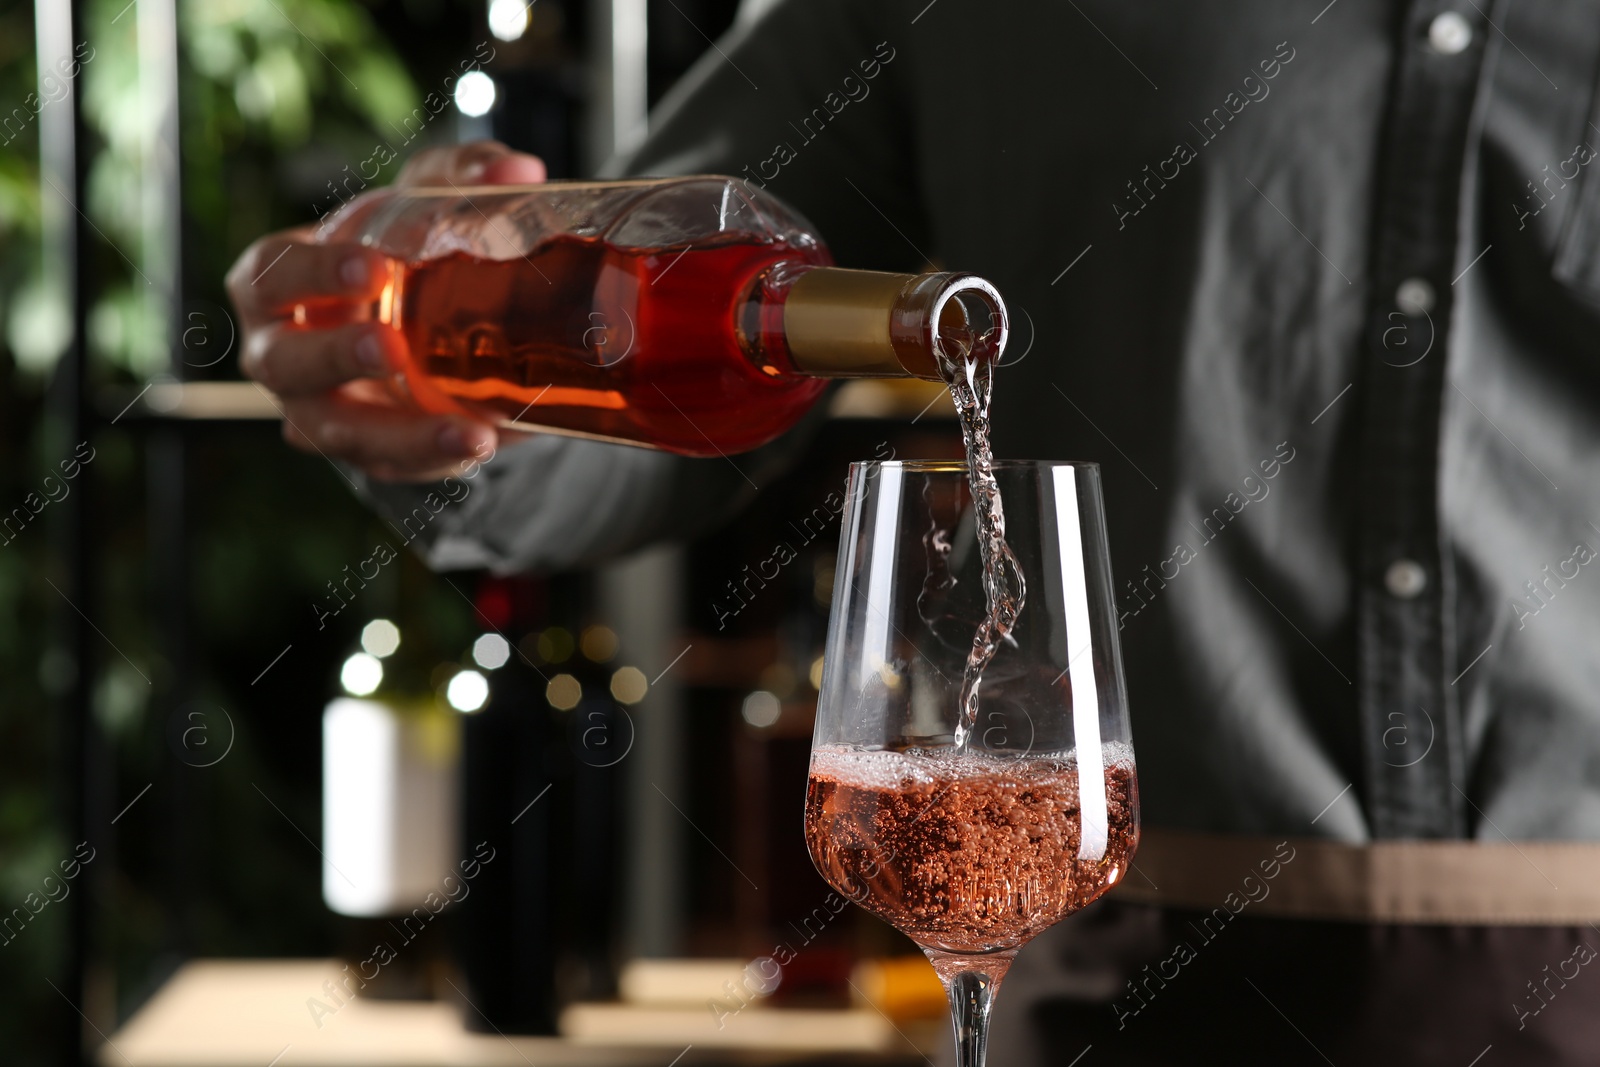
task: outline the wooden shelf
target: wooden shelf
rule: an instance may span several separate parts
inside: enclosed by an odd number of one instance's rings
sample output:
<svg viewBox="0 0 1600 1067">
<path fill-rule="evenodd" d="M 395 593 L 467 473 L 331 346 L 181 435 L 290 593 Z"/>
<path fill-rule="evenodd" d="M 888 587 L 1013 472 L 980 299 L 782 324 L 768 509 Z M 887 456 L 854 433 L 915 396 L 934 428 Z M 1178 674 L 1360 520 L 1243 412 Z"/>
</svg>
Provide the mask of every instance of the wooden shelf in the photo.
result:
<svg viewBox="0 0 1600 1067">
<path fill-rule="evenodd" d="M 100 1067 L 379 1067 L 665 1067 L 678 1056 L 677 1067 L 708 1063 L 768 1065 L 829 1061 L 913 1064 L 923 1059 L 886 1017 L 871 1009 L 827 1011 L 749 1007 L 718 1022 L 708 1008 L 590 1004 L 576 1005 L 563 1012 L 561 1037 L 510 1037 L 465 1031 L 455 1008 L 447 1003 L 350 1000 L 318 1021 L 307 1002 L 334 1003 L 323 987 L 340 974 L 339 964 L 325 960 L 210 960 L 187 963 L 98 1051 Z"/>
</svg>

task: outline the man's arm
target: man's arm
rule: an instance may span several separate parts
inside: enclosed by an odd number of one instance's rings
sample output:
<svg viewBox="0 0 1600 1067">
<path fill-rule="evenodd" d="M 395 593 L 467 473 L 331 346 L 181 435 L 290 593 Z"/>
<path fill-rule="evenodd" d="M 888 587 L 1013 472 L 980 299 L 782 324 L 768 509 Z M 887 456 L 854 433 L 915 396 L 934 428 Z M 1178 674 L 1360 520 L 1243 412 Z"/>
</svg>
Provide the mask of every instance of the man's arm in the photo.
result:
<svg viewBox="0 0 1600 1067">
<path fill-rule="evenodd" d="M 655 111 L 651 136 L 637 152 L 604 168 L 608 175 L 730 174 L 771 188 L 815 223 L 840 261 L 859 267 L 915 271 L 923 261 L 910 242 L 924 243 L 921 231 L 897 237 L 880 210 L 904 226 L 917 227 L 904 101 L 895 66 L 906 58 L 873 24 L 879 5 L 809 0 L 783 3 L 750 26 L 737 27 L 704 56 Z M 714 526 L 748 502 L 797 457 L 824 418 L 821 404 L 800 425 L 761 450 L 724 459 L 697 459 L 550 435 L 503 447 L 461 497 L 428 523 L 413 545 L 438 569 L 486 567 L 498 572 L 547 571 L 592 564 L 655 541 L 686 539 Z M 413 514 L 428 488 L 366 480 L 366 493 L 394 520 Z"/>
<path fill-rule="evenodd" d="M 725 459 L 697 459 L 641 448 L 543 434 L 504 447 L 474 471 L 431 485 L 384 482 L 351 472 L 366 497 L 397 526 L 434 570 L 486 568 L 498 574 L 556 571 L 603 562 L 655 541 L 687 539 L 722 522 L 787 468 L 825 414 L 821 403 L 796 428 L 761 449 Z"/>
<path fill-rule="evenodd" d="M 913 272 L 924 267 L 924 255 L 937 255 L 922 211 L 914 159 L 910 64 L 909 21 L 885 16 L 901 7 L 872 0 L 785 0 L 750 25 L 737 25 L 698 61 L 652 112 L 650 135 L 638 151 L 603 168 L 608 175 L 728 174 L 767 188 L 804 214 L 817 228 L 841 264 L 856 268 Z"/>
</svg>

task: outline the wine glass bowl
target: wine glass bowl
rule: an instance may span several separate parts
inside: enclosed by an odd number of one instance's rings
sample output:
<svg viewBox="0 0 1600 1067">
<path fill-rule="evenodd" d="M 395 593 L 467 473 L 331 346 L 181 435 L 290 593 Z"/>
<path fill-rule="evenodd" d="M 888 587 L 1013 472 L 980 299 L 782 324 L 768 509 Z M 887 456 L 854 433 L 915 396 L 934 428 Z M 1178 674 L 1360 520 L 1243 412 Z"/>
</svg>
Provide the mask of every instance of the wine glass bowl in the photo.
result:
<svg viewBox="0 0 1600 1067">
<path fill-rule="evenodd" d="M 1039 757 L 1004 759 L 879 752 L 862 758 L 822 749 L 814 753 L 807 802 L 807 837 L 814 864 L 833 888 L 905 933 L 926 950 L 978 955 L 1014 949 L 1103 894 L 1125 870 L 1137 840 L 1137 788 L 1131 758 L 1107 767 L 1103 800 L 1114 834 L 1084 854 L 1078 766 L 1073 758 Z"/>
<path fill-rule="evenodd" d="M 978 629 L 990 612 L 967 467 L 959 462 L 890 462 L 853 464 L 844 513 L 805 810 L 806 840 L 816 868 L 835 889 L 911 937 L 926 951 L 950 994 L 963 1067 L 981 1064 L 988 1005 L 1015 952 L 1032 937 L 1102 895 L 1126 873 L 1139 837 L 1138 791 L 1117 632 L 1097 466 L 1086 463 L 996 462 L 991 466 L 1003 505 L 1012 570 L 998 576 L 1002 591 L 1017 594 L 1015 622 L 981 672 L 974 716 L 963 721 L 963 681 Z"/>
</svg>

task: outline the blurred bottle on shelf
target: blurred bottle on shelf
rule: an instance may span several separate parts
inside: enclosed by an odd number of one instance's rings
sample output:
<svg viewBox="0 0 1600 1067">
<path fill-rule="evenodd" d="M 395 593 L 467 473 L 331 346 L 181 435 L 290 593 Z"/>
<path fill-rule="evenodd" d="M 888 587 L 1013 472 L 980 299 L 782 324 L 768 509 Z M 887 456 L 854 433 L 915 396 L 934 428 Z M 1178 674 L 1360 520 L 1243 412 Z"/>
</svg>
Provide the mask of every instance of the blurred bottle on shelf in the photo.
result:
<svg viewBox="0 0 1600 1067">
<path fill-rule="evenodd" d="M 591 596 L 586 579 L 567 575 L 550 580 L 482 579 L 477 598 L 478 620 L 488 628 L 442 685 L 448 702 L 461 713 L 463 730 L 462 819 L 464 840 L 487 843 L 498 856 L 456 915 L 456 958 L 461 974 L 461 1005 L 468 1027 L 487 1032 L 552 1034 L 562 1003 L 614 996 L 620 872 L 622 762 L 631 743 L 631 722 L 615 693 L 617 641 L 603 626 L 575 627 L 555 621 L 585 617 Z"/>
<path fill-rule="evenodd" d="M 321 1010 L 335 1010 L 347 997 L 424 998 L 433 996 L 442 959 L 442 913 L 469 892 L 471 880 L 458 865 L 461 858 L 457 813 L 460 731 L 457 719 L 433 700 L 384 685 L 384 662 L 399 646 L 399 629 L 387 620 L 374 620 L 363 630 L 363 649 L 345 660 L 340 679 L 347 695 L 329 702 L 323 716 L 323 896 L 330 910 L 349 918 L 343 937 L 346 966 Z"/>
</svg>

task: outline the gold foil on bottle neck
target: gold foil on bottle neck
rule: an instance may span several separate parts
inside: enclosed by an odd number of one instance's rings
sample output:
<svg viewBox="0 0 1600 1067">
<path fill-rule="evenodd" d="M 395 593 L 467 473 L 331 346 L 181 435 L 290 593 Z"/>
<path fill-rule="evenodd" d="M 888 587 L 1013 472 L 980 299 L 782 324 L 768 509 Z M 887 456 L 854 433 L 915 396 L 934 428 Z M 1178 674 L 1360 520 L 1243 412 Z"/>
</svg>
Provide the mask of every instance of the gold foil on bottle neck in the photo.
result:
<svg viewBox="0 0 1600 1067">
<path fill-rule="evenodd" d="M 900 377 L 920 372 L 904 365 L 892 335 L 893 314 L 903 291 L 917 279 L 912 275 L 824 267 L 808 271 L 795 281 L 784 302 L 784 333 L 793 364 L 804 373 L 821 377 Z M 938 377 L 930 356 L 926 376 Z"/>
<path fill-rule="evenodd" d="M 988 306 L 992 324 L 985 333 L 986 343 L 997 360 L 1007 339 L 1007 318 L 1003 298 L 989 282 L 968 273 L 895 274 L 834 268 L 811 269 L 794 281 L 785 299 L 783 326 L 791 361 L 800 372 L 819 377 L 916 377 L 936 381 L 941 380 L 935 348 L 942 339 L 957 340 L 971 329 L 963 299 L 973 299 Z"/>
</svg>

